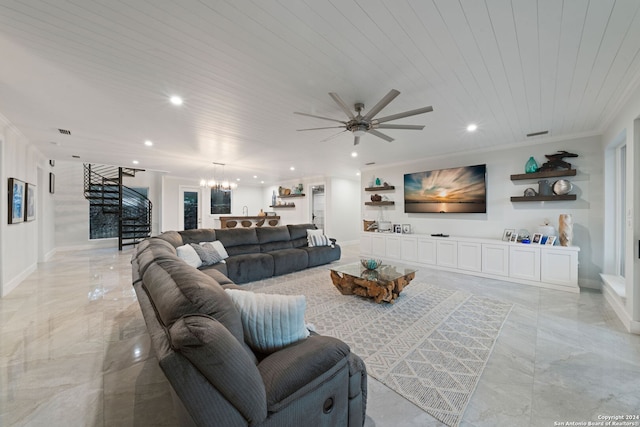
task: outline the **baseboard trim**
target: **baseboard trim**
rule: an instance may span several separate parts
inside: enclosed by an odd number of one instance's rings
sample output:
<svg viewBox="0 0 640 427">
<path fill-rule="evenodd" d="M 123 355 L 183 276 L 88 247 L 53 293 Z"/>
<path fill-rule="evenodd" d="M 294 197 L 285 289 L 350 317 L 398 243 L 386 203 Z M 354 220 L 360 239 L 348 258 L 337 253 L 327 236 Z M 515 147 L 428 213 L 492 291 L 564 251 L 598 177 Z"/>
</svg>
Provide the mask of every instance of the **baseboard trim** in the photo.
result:
<svg viewBox="0 0 640 427">
<path fill-rule="evenodd" d="M 44 262 L 49 262 L 53 257 L 56 253 L 57 252 L 57 248 L 54 248 L 46 254 L 44 256 Z"/>
<path fill-rule="evenodd" d="M 37 267 L 37 263 L 34 263 L 22 272 L 12 279 L 5 284 L 2 288 L 2 297 L 6 296 L 13 290 L 17 287 L 31 274 L 36 271 Z"/>
<path fill-rule="evenodd" d="M 628 313 L 622 300 L 615 290 L 612 289 L 607 282 L 603 282 L 602 286 L 602 290 L 605 300 L 614 311 L 625 328 L 629 333 L 640 334 L 640 322 L 634 321 Z"/>
<path fill-rule="evenodd" d="M 118 239 L 106 239 L 95 243 L 91 243 L 82 245 L 64 246 L 55 247 L 55 251 L 73 251 L 94 249 L 113 248 L 118 248 Z"/>
</svg>

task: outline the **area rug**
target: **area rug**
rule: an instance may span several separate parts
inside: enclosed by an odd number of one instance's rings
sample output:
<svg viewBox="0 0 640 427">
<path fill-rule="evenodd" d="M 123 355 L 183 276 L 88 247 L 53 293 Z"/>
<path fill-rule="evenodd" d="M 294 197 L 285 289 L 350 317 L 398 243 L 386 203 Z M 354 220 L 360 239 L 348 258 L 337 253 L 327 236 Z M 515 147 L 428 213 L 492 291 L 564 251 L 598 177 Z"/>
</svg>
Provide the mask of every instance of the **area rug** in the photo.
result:
<svg viewBox="0 0 640 427">
<path fill-rule="evenodd" d="M 355 296 L 343 296 L 333 285 L 326 267 L 251 283 L 244 286 L 257 292 L 277 294 L 301 294 L 307 297 L 306 321 L 314 325 L 318 333 L 339 338 L 348 344 L 353 352 L 364 359 L 369 374 L 448 426 L 457 426 L 474 391 L 512 304 L 474 295 L 468 292 L 444 289 L 416 280 L 406 287 L 394 304 L 375 304 L 373 300 Z"/>
</svg>

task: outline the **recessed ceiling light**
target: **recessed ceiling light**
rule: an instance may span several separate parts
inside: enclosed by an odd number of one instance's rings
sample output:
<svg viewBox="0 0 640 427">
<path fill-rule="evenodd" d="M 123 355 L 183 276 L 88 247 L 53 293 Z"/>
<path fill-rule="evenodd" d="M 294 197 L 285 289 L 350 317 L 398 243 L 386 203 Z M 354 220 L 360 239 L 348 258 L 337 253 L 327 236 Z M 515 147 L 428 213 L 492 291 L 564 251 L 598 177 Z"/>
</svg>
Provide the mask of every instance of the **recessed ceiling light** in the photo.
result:
<svg viewBox="0 0 640 427">
<path fill-rule="evenodd" d="M 291 166 L 290 169 L 292 171 L 296 170 L 295 169 L 295 167 Z"/>
<path fill-rule="evenodd" d="M 354 151 L 354 152 L 351 153 L 351 156 L 355 158 L 356 157 L 358 156 L 358 153 Z"/>
<path fill-rule="evenodd" d="M 242 179 L 238 178 L 235 180 L 239 181 Z"/>
<path fill-rule="evenodd" d="M 477 130 L 477 125 L 473 123 L 469 124 L 466 128 L 468 132 L 473 132 Z"/>
<path fill-rule="evenodd" d="M 261 184 L 264 184 L 264 181 L 261 181 Z"/>
<path fill-rule="evenodd" d="M 357 172 L 356 175 L 359 176 L 360 176 L 360 172 Z"/>
<path fill-rule="evenodd" d="M 170 102 L 175 105 L 178 106 L 183 104 L 183 101 L 181 97 L 175 95 L 170 97 Z"/>
<path fill-rule="evenodd" d="M 132 163 L 137 165 L 138 163 L 139 165 L 139 161 L 135 160 L 134 159 Z"/>
<path fill-rule="evenodd" d="M 154 143 L 150 140 L 145 140 L 144 144 L 147 146 L 152 146 L 153 144 Z"/>
<path fill-rule="evenodd" d="M 253 178 L 256 179 L 258 178 L 257 175 L 254 175 Z"/>
</svg>

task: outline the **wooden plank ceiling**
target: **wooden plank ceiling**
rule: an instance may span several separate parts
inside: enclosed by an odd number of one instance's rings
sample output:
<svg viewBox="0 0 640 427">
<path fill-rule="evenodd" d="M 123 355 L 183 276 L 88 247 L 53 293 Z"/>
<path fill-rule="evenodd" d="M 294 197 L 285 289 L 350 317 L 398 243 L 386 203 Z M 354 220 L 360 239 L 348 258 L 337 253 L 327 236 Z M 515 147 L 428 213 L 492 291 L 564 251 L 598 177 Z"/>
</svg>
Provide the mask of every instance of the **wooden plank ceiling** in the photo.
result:
<svg viewBox="0 0 640 427">
<path fill-rule="evenodd" d="M 351 177 L 368 162 L 387 163 L 524 142 L 528 133 L 548 130 L 550 135 L 537 141 L 600 133 L 636 86 L 640 72 L 640 3 L 636 0 L 473 0 L 195 1 L 0 0 L 0 50 L 4 62 L 0 70 L 0 111 L 50 158 L 69 159 L 75 154 L 83 161 L 130 165 L 134 158 L 142 168 L 162 170 L 184 177 L 210 176 L 213 161 L 227 163 L 226 174 L 249 184 L 324 175 Z M 291 114 L 298 111 L 344 120 L 345 114 L 327 94 L 336 91 L 349 106 L 362 101 L 368 110 L 393 87 L 402 93 L 379 114 L 384 116 L 432 104 L 434 112 L 396 121 L 395 124 L 426 124 L 425 130 L 384 130 L 396 140 L 391 143 L 367 134 L 355 149 L 349 131 L 323 143 L 339 129 L 299 132 L 295 129 L 327 126 L 329 122 Z M 179 108 L 167 103 L 168 95 L 180 94 L 186 102 Z M 480 129 L 471 135 L 464 130 L 473 121 Z M 72 130 L 71 136 L 60 135 L 59 128 Z M 155 143 L 150 149 L 142 144 L 147 138 Z"/>
</svg>

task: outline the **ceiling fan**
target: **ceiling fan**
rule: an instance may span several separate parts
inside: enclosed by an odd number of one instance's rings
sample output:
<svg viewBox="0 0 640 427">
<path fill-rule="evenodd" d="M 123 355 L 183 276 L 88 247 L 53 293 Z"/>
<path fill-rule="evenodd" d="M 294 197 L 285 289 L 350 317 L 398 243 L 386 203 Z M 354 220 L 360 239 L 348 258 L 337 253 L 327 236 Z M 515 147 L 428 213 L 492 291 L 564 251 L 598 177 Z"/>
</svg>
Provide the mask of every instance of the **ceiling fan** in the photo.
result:
<svg viewBox="0 0 640 427">
<path fill-rule="evenodd" d="M 298 131 L 304 131 L 324 129 L 341 128 L 346 129 L 324 140 L 325 141 L 331 139 L 347 131 L 351 131 L 354 135 L 354 146 L 360 143 L 360 137 L 366 133 L 370 133 L 391 143 L 394 139 L 376 129 L 397 129 L 422 130 L 425 125 L 413 125 L 383 124 L 383 123 L 402 118 L 425 113 L 433 111 L 432 106 L 425 107 L 375 119 L 374 117 L 394 99 L 401 93 L 393 88 L 389 93 L 382 98 L 374 107 L 363 116 L 361 111 L 365 108 L 363 103 L 355 103 L 354 108 L 357 116 L 349 109 L 345 103 L 336 93 L 330 92 L 329 94 L 332 98 L 346 114 L 349 119 L 348 121 L 340 120 L 299 112 L 293 112 L 296 114 L 341 123 L 341 126 L 324 127 L 304 129 L 298 129 Z"/>
</svg>

